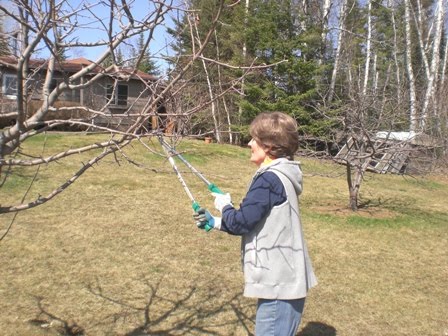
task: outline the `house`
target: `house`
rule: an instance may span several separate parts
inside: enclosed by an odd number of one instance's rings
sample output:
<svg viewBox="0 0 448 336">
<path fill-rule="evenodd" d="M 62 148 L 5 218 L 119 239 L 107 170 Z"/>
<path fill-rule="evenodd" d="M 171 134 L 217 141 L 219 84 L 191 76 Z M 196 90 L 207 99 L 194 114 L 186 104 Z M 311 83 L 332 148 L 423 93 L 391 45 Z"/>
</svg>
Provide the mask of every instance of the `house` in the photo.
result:
<svg viewBox="0 0 448 336">
<path fill-rule="evenodd" d="M 334 158 L 336 162 L 343 164 L 358 162 L 368 163 L 367 170 L 378 173 L 412 174 L 416 174 L 430 171 L 433 167 L 436 151 L 441 145 L 433 138 L 423 133 L 409 132 L 400 132 L 382 131 L 376 133 L 370 142 L 365 138 L 361 141 L 357 141 L 351 136 L 346 142 Z"/>
<path fill-rule="evenodd" d="M 91 124 L 109 127 L 122 130 L 126 130 L 138 117 L 160 89 L 159 79 L 155 76 L 129 68 L 116 68 L 106 70 L 99 66 L 95 66 L 92 70 L 74 82 L 74 84 L 84 84 L 94 77 L 103 74 L 94 84 L 62 92 L 59 97 L 55 107 L 68 106 L 78 106 L 83 108 L 62 112 L 50 112 L 48 118 L 67 119 L 73 118 L 80 119 Z M 0 60 L 1 91 L 0 96 L 1 103 L 0 120 L 0 128 L 14 122 L 17 108 L 17 74 L 15 69 L 18 59 L 12 56 L 2 56 Z M 32 116 L 42 104 L 42 89 L 48 65 L 47 60 L 35 59 L 29 62 L 27 89 L 28 94 L 27 115 Z M 54 75 L 50 84 L 50 92 L 54 89 L 63 81 L 68 81 L 69 77 L 86 67 L 94 63 L 86 58 L 76 58 L 56 64 Z M 153 124 L 158 122 L 156 117 L 148 121 L 147 127 L 151 128 Z M 93 114 L 84 108 L 86 108 L 99 112 Z M 160 103 L 159 110 L 164 111 Z"/>
</svg>

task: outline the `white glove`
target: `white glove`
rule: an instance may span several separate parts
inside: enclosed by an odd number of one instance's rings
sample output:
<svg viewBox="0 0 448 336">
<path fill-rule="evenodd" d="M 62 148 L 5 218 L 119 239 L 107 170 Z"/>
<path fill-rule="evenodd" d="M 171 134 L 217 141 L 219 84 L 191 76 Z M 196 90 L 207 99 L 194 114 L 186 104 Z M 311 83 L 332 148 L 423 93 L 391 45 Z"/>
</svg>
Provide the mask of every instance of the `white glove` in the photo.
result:
<svg viewBox="0 0 448 336">
<path fill-rule="evenodd" d="M 223 208 L 227 205 L 231 205 L 233 206 L 231 201 L 231 197 L 229 193 L 224 194 L 216 193 L 212 193 L 212 194 L 215 198 L 214 204 L 216 209 L 222 213 Z"/>
</svg>

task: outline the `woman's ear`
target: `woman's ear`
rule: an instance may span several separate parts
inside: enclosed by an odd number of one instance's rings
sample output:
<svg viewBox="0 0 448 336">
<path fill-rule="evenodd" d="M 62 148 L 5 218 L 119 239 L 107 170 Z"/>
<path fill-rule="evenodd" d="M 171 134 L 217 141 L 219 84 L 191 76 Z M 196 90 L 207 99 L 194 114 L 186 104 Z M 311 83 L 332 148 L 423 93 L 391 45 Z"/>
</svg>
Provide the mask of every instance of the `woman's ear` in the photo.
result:
<svg viewBox="0 0 448 336">
<path fill-rule="evenodd" d="M 277 159 L 275 158 L 278 158 L 273 155 L 271 153 L 273 146 L 267 146 L 267 145 L 262 147 L 267 156 L 272 160 Z"/>
</svg>

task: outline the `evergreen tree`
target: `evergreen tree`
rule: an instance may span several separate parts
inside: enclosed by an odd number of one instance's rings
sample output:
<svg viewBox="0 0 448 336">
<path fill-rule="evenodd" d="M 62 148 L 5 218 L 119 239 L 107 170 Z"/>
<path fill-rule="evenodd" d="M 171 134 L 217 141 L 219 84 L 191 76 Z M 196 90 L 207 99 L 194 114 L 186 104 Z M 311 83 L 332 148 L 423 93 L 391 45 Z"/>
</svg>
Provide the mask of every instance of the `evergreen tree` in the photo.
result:
<svg viewBox="0 0 448 336">
<path fill-rule="evenodd" d="M 277 110 L 285 112 L 293 116 L 297 119 L 303 130 L 314 133 L 325 132 L 319 116 L 315 115 L 312 107 L 316 98 L 316 86 L 315 79 L 319 71 L 318 58 L 320 54 L 321 42 L 320 33 L 317 27 L 313 26 L 313 20 L 308 18 L 305 25 L 302 16 L 303 11 L 293 2 L 285 0 L 280 1 L 274 0 L 253 0 L 251 4 L 246 37 L 249 53 L 265 64 L 272 64 L 283 61 L 287 61 L 263 72 L 255 74 L 249 77 L 246 83 L 246 98 L 241 101 L 243 108 L 243 122 L 247 124 L 260 112 Z"/>
<path fill-rule="evenodd" d="M 105 69 L 106 68 L 114 64 L 114 63 L 119 66 L 123 66 L 124 58 L 121 48 L 117 48 L 119 49 L 114 50 L 114 58 L 113 56 L 109 54 L 102 63 L 102 65 Z"/>
<path fill-rule="evenodd" d="M 66 48 L 58 46 L 57 51 L 57 56 L 59 61 L 64 61 L 68 58 L 66 54 Z M 58 44 L 62 42 L 64 41 L 60 40 L 61 34 L 61 30 L 63 29 L 58 28 L 57 30 L 56 43 Z"/>
<path fill-rule="evenodd" d="M 156 75 L 159 73 L 157 65 L 153 61 L 149 52 L 149 48 L 145 48 L 145 38 L 142 32 L 138 37 L 136 48 L 133 48 L 133 53 L 134 65 L 136 61 L 137 63 L 138 58 L 143 54 L 140 62 L 137 67 L 137 69 L 145 73 Z"/>
<path fill-rule="evenodd" d="M 211 41 L 204 51 L 204 56 L 219 60 L 224 63 L 237 65 L 264 64 L 272 64 L 282 61 L 288 61 L 271 68 L 253 71 L 246 79 L 241 90 L 244 94 L 230 94 L 225 97 L 232 105 L 231 109 L 232 113 L 231 118 L 237 130 L 243 132 L 247 131 L 247 126 L 257 114 L 263 111 L 281 110 L 295 116 L 304 129 L 325 133 L 327 126 L 314 112 L 313 106 L 316 98 L 316 86 L 315 79 L 319 72 L 318 58 L 321 53 L 321 29 L 313 24 L 316 20 L 305 15 L 303 10 L 296 1 L 280 0 L 251 0 L 247 14 L 243 2 L 236 6 L 230 6 L 223 11 L 216 29 L 216 40 Z M 182 17 L 171 32 L 176 38 L 176 44 L 172 47 L 178 55 L 192 52 L 192 43 L 189 29 L 185 29 L 188 19 L 196 21 L 199 38 L 207 31 L 212 21 L 216 5 L 215 1 L 191 0 L 191 7 L 197 14 L 193 18 Z M 241 70 L 228 69 L 209 64 L 208 72 L 215 84 L 219 75 L 223 82 L 230 82 L 243 74 Z M 199 62 L 191 71 L 191 82 L 197 84 L 197 91 L 202 86 L 205 95 L 205 78 Z M 247 53 L 242 52 L 246 45 Z"/>
</svg>

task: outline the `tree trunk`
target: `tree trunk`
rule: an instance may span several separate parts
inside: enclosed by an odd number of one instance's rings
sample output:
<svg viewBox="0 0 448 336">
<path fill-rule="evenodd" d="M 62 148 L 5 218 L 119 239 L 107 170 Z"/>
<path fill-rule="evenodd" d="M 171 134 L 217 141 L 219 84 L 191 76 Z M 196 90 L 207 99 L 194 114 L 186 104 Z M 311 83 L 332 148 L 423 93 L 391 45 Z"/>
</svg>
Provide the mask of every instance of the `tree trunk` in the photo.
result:
<svg viewBox="0 0 448 336">
<path fill-rule="evenodd" d="M 226 103 L 226 97 L 224 96 L 223 95 L 222 100 L 223 104 L 225 113 L 226 113 L 226 117 L 228 126 L 229 138 L 229 143 L 232 144 L 233 142 L 233 136 L 231 130 L 231 120 L 229 110 Z M 224 91 L 223 89 L 221 77 L 221 65 L 219 64 L 217 65 L 218 79 L 218 83 L 220 91 Z M 220 61 L 219 54 L 220 56 L 219 43 L 218 37 L 216 31 L 215 32 L 214 31 L 215 37 L 217 60 Z"/>
<path fill-rule="evenodd" d="M 339 72 L 339 65 L 342 46 L 342 41 L 343 33 L 345 25 L 346 6 L 347 0 L 341 0 L 339 15 L 339 28 L 337 41 L 333 68 L 330 85 L 329 91 L 327 99 L 327 102 L 331 102 L 333 98 L 336 81 L 338 70 Z"/>
<path fill-rule="evenodd" d="M 206 78 L 208 90 L 210 101 L 211 112 L 214 125 L 215 132 L 215 136 L 218 143 L 220 143 L 221 139 L 219 129 L 218 119 L 216 113 L 216 103 L 212 86 L 209 73 L 207 67 L 207 65 L 204 59 L 201 59 L 202 64 Z M 196 33 L 197 40 L 200 41 L 200 38 L 198 28 L 196 24 L 194 24 L 194 28 Z M 192 23 L 195 20 L 191 20 Z"/>
<path fill-rule="evenodd" d="M 346 162 L 346 177 L 349 190 L 349 206 L 352 211 L 357 211 L 358 209 L 358 196 L 359 188 L 356 187 L 356 184 L 353 183 L 352 176 L 352 167 L 349 162 Z"/>
<path fill-rule="evenodd" d="M 398 52 L 397 33 L 397 28 L 395 18 L 395 9 L 393 3 L 389 2 L 389 4 L 388 4 L 391 9 L 391 16 L 393 28 L 394 35 L 393 40 L 393 48 L 394 46 L 393 54 L 395 66 L 395 71 L 397 91 L 397 102 L 398 106 L 402 106 L 401 80 L 400 66 L 398 60 L 398 55 L 397 57 Z"/>
<path fill-rule="evenodd" d="M 443 87 L 445 80 L 445 74 L 447 69 L 448 51 L 448 43 L 445 44 L 444 52 L 444 56 L 443 61 L 441 74 L 440 87 Z"/>
<path fill-rule="evenodd" d="M 358 209 L 358 190 L 357 192 L 356 188 L 350 188 L 349 191 L 350 201 L 349 206 L 352 211 L 357 211 Z"/>
<path fill-rule="evenodd" d="M 371 0 L 369 0 L 368 3 L 368 10 L 367 25 L 367 29 L 366 52 L 366 58 L 364 74 L 364 80 L 362 92 L 363 96 L 365 96 L 367 92 L 367 88 L 369 75 L 371 54 L 371 38 L 372 34 L 371 13 Z"/>
<path fill-rule="evenodd" d="M 428 80 L 430 76 L 430 69 L 427 56 L 427 46 L 428 40 L 426 44 L 426 46 L 422 33 L 423 26 L 422 24 L 421 5 L 420 1 L 417 1 L 417 16 L 416 18 L 414 13 L 414 20 L 416 25 L 416 29 L 420 47 L 420 51 L 423 62 L 424 67 L 425 71 L 426 77 Z"/>
<path fill-rule="evenodd" d="M 377 70 L 377 54 L 374 54 L 373 61 L 372 71 L 373 75 L 373 86 L 372 84 L 373 91 L 373 95 L 375 96 L 377 95 L 378 85 L 378 80 L 379 74 Z"/>
<path fill-rule="evenodd" d="M 440 46 L 442 35 L 444 15 L 443 0 L 438 0 L 435 21 L 435 28 L 430 72 L 423 106 L 422 111 L 422 116 L 421 129 L 424 130 L 429 116 L 428 111 L 430 105 L 431 99 L 432 101 L 434 110 L 437 110 L 437 97 L 435 97 L 435 94 L 437 87 L 438 72 L 440 63 Z"/>
<path fill-rule="evenodd" d="M 417 114 L 416 101 L 416 97 L 415 80 L 412 65 L 412 39 L 411 35 L 410 14 L 410 0 L 404 0 L 405 4 L 405 23 L 406 45 L 406 70 L 409 82 L 409 98 L 410 120 L 410 131 L 417 131 L 419 123 Z"/>
<path fill-rule="evenodd" d="M 216 103 L 214 97 L 214 95 L 211 83 L 210 78 L 206 64 L 204 60 L 202 60 L 202 63 L 204 71 L 206 75 L 207 84 L 208 88 L 208 91 L 211 103 L 211 112 L 215 130 L 215 136 L 218 143 L 220 143 L 221 139 L 219 130 L 219 126 L 217 117 L 216 112 Z"/>
<path fill-rule="evenodd" d="M 250 0 L 246 0 L 245 3 L 245 10 L 244 25 L 246 28 L 248 21 Z M 247 62 L 246 61 L 247 55 L 247 44 L 245 40 L 244 39 L 243 44 L 242 53 L 243 63 Z M 244 90 L 245 80 L 244 77 L 241 81 L 240 94 L 241 97 L 244 97 Z M 242 113 L 243 113 L 242 109 L 241 104 L 239 104 L 238 111 L 238 121 L 240 122 L 242 118 Z"/>
<path fill-rule="evenodd" d="M 322 64 L 323 59 L 324 59 L 327 42 L 327 38 L 328 24 L 329 17 L 331 5 L 331 1 L 329 0 L 325 0 L 323 1 L 322 10 L 322 24 L 321 43 L 322 47 L 321 49 L 321 53 L 320 57 L 318 61 L 319 64 Z"/>
</svg>

